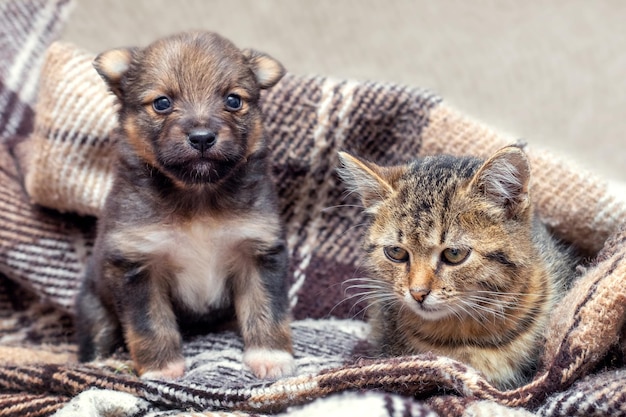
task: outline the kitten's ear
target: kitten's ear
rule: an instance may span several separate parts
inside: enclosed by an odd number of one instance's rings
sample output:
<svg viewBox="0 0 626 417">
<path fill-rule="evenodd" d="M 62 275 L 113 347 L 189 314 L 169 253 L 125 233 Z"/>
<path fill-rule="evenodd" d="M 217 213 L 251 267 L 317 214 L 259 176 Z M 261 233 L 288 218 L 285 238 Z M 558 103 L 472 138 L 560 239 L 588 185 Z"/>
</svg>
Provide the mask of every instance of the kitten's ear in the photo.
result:
<svg viewBox="0 0 626 417">
<path fill-rule="evenodd" d="M 476 191 L 492 202 L 505 209 L 508 217 L 511 218 L 523 213 L 530 206 L 529 183 L 531 173 L 529 161 L 522 149 L 517 146 L 509 146 L 499 150 L 484 163 L 472 180 L 471 187 Z"/>
<path fill-rule="evenodd" d="M 266 54 L 252 49 L 244 49 L 242 52 L 255 76 L 261 89 L 266 89 L 275 85 L 285 74 L 285 70 L 282 64 L 273 58 Z"/>
<path fill-rule="evenodd" d="M 360 195 L 362 201 L 367 211 L 375 212 L 378 204 L 385 200 L 394 190 L 393 184 L 399 178 L 403 171 L 400 167 L 381 167 L 371 162 L 362 160 L 345 152 L 339 152 L 339 157 L 342 164 L 338 171 L 341 178 L 347 186 L 350 192 L 355 192 Z"/>
<path fill-rule="evenodd" d="M 122 48 L 120 49 L 113 49 L 99 54 L 94 60 L 93 65 L 97 72 L 105 81 L 113 93 L 121 99 L 122 99 L 122 80 L 129 69 L 134 53 L 138 50 L 135 48 Z"/>
</svg>

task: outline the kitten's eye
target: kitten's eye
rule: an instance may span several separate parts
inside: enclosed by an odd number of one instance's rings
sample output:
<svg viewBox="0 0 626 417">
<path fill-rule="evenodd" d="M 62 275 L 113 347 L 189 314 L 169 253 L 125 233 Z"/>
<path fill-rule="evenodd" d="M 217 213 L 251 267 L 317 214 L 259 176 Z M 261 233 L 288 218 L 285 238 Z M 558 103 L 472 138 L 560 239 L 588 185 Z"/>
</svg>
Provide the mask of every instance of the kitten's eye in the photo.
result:
<svg viewBox="0 0 626 417">
<path fill-rule="evenodd" d="M 153 101 L 153 106 L 154 110 L 158 113 L 166 113 L 170 110 L 172 106 L 171 101 L 168 97 L 162 96 L 160 96 Z"/>
<path fill-rule="evenodd" d="M 243 104 L 243 100 L 242 100 L 241 96 L 237 95 L 238 94 L 230 93 L 225 99 L 225 105 L 227 110 L 232 111 L 236 111 L 241 109 Z"/>
<path fill-rule="evenodd" d="M 450 265 L 456 265 L 462 263 L 467 258 L 470 253 L 470 250 L 466 248 L 447 248 L 442 252 L 441 257 L 442 261 Z"/>
<path fill-rule="evenodd" d="M 392 246 L 394 247 L 384 247 L 383 251 L 387 258 L 393 262 L 399 263 L 403 263 L 409 261 L 409 255 L 407 251 L 399 247 Z"/>
</svg>

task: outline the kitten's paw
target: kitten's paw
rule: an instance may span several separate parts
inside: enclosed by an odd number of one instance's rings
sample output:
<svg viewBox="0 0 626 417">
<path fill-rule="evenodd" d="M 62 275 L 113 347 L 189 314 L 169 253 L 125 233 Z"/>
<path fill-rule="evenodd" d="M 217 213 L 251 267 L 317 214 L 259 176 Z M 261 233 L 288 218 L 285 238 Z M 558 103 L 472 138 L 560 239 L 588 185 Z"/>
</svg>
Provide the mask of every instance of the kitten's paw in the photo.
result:
<svg viewBox="0 0 626 417">
<path fill-rule="evenodd" d="M 253 349 L 249 349 L 244 352 L 243 361 L 252 371 L 258 378 L 269 379 L 276 379 L 294 374 L 296 369 L 295 362 L 292 355 L 285 351 L 268 349 L 257 348 Z"/>
<path fill-rule="evenodd" d="M 142 373 L 141 376 L 142 379 L 175 379 L 183 376 L 185 369 L 185 363 L 184 359 L 180 359 L 175 361 L 170 362 L 160 369 L 154 370 L 148 370 Z"/>
</svg>

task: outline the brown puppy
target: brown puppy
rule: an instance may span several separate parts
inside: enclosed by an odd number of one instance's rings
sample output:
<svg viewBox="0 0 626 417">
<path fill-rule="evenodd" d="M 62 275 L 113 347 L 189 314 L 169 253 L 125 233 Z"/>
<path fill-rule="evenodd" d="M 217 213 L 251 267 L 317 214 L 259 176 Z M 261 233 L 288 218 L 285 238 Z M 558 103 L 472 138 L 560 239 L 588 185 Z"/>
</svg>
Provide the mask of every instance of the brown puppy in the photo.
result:
<svg viewBox="0 0 626 417">
<path fill-rule="evenodd" d="M 259 104 L 260 90 L 274 86 L 285 73 L 282 65 L 269 56 L 252 50 L 241 50 L 216 33 L 190 31 L 159 40 L 144 49 L 117 49 L 100 54 L 93 65 L 120 100 L 119 128 L 116 132 L 119 160 L 116 179 L 100 220 L 94 255 L 77 301 L 80 359 L 86 361 L 107 355 L 124 342 L 141 376 L 175 378 L 185 373 L 181 348 L 181 330 L 206 326 L 235 313 L 245 344 L 244 361 L 258 377 L 276 378 L 294 372 L 286 290 L 288 257 L 274 191 L 268 172 L 266 147 Z"/>
</svg>

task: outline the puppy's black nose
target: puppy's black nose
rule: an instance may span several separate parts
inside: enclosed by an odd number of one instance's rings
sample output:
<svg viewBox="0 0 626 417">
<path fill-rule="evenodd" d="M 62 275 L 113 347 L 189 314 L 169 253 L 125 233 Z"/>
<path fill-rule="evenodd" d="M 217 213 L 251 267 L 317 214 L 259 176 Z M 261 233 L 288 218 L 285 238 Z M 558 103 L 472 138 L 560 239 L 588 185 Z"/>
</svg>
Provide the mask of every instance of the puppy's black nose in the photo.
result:
<svg viewBox="0 0 626 417">
<path fill-rule="evenodd" d="M 192 147 L 202 152 L 212 147 L 217 141 L 217 137 L 215 133 L 209 130 L 205 129 L 195 129 L 190 131 L 188 135 L 188 140 Z"/>
</svg>

